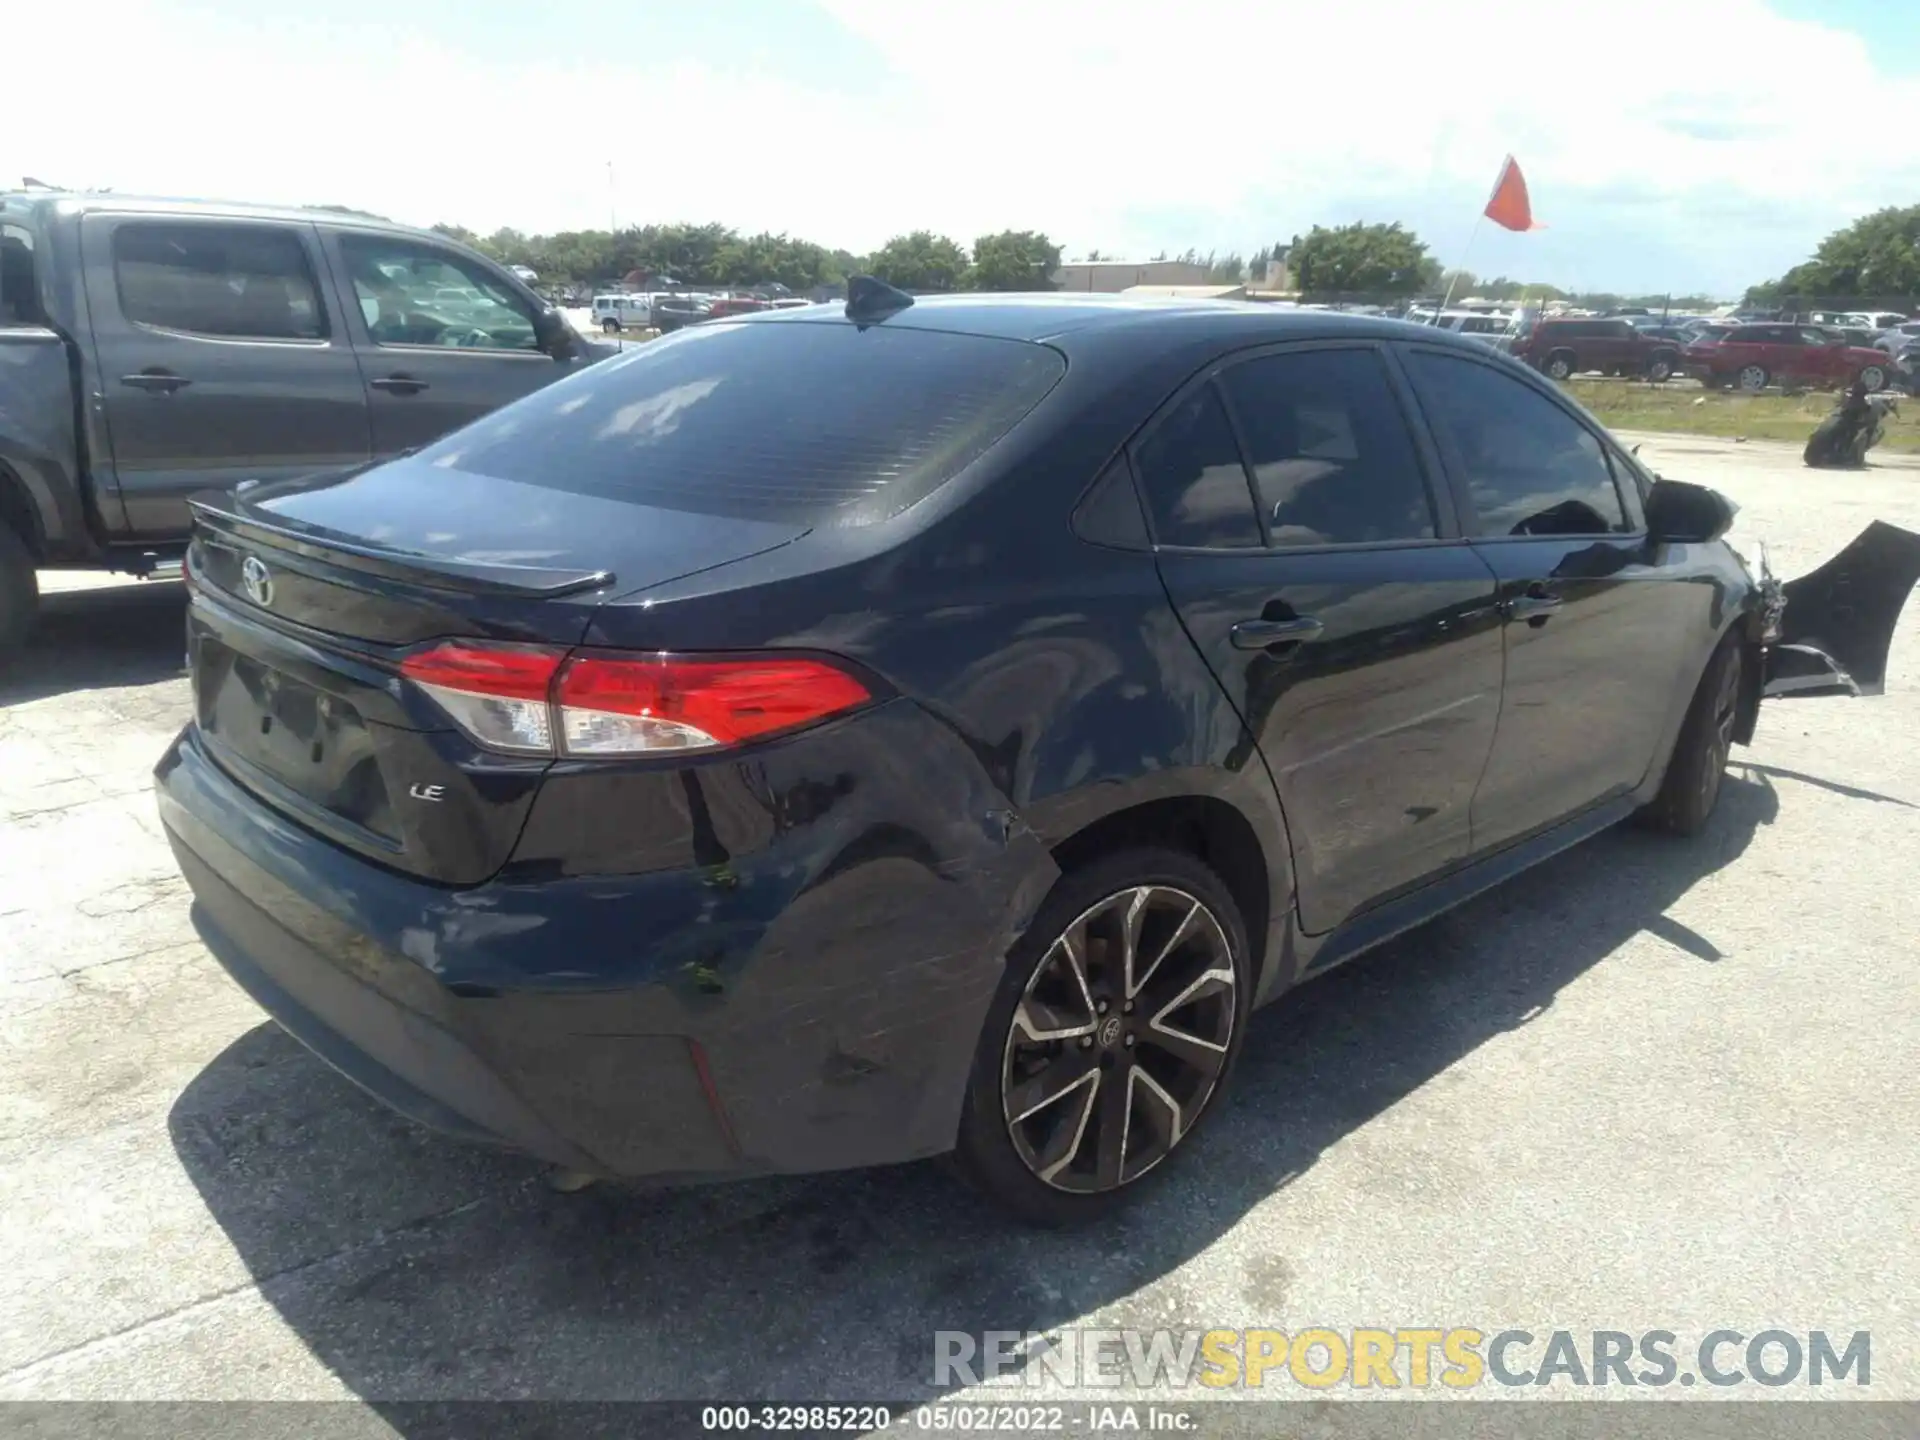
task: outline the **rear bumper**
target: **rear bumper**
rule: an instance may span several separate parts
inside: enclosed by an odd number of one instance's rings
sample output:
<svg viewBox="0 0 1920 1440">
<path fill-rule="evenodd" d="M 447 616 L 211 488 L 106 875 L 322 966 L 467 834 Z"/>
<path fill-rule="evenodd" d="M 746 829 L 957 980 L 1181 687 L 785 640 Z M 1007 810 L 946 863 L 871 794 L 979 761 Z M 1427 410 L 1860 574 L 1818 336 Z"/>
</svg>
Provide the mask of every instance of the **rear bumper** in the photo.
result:
<svg viewBox="0 0 1920 1440">
<path fill-rule="evenodd" d="M 301 829 L 238 787 L 186 731 L 155 772 L 161 819 L 195 898 L 194 921 L 214 957 L 295 1038 L 384 1103 L 433 1127 L 601 1175 L 688 1179 L 843 1168 L 913 1159 L 951 1149 L 978 1035 L 1009 945 L 1056 876 L 1049 856 L 1029 832 L 953 823 L 916 826 L 925 849 L 873 846 L 873 824 L 798 826 L 754 857 L 735 857 L 724 880 L 698 870 L 445 889 L 379 868 Z M 843 737 L 843 744 L 897 745 L 902 725 L 937 751 L 927 716 L 903 702 L 848 723 L 881 732 Z M 929 801 L 925 783 L 891 789 L 884 774 L 863 787 L 867 808 L 897 811 L 896 826 Z"/>
</svg>

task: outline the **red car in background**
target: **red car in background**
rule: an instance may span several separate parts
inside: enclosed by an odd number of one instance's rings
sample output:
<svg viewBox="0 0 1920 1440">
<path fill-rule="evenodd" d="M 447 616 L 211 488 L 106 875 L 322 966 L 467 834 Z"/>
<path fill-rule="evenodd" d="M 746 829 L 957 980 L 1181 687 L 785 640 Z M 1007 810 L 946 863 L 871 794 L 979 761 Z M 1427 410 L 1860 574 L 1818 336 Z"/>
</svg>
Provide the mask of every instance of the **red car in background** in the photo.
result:
<svg viewBox="0 0 1920 1440">
<path fill-rule="evenodd" d="M 716 300 L 712 304 L 708 318 L 716 319 L 734 315 L 758 312 L 770 308 L 768 301 L 748 296 L 727 296 Z"/>
<path fill-rule="evenodd" d="M 1682 356 L 1685 369 L 1711 388 L 1735 387 L 1754 394 L 1773 384 L 1795 387 L 1838 388 L 1859 380 L 1870 393 L 1885 388 L 1893 371 L 1889 356 L 1882 350 L 1848 344 L 1845 338 L 1817 326 L 1780 323 L 1740 325 L 1717 340 L 1703 340 L 1686 347 Z"/>
</svg>

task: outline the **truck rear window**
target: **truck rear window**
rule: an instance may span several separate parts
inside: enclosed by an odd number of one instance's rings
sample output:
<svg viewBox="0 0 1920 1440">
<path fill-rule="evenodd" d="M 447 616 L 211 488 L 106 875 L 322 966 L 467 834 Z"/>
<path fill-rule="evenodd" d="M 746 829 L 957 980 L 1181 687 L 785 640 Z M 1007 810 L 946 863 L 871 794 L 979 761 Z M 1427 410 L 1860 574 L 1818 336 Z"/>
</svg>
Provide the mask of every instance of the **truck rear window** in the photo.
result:
<svg viewBox="0 0 1920 1440">
<path fill-rule="evenodd" d="M 443 467 L 599 497 L 689 512 L 815 525 L 872 523 L 903 510 L 956 475 L 1037 405 L 1065 372 L 1064 359 L 1050 347 L 999 338 L 830 322 L 785 321 L 694 326 L 599 363 L 448 436 L 421 452 L 420 459 Z"/>
</svg>

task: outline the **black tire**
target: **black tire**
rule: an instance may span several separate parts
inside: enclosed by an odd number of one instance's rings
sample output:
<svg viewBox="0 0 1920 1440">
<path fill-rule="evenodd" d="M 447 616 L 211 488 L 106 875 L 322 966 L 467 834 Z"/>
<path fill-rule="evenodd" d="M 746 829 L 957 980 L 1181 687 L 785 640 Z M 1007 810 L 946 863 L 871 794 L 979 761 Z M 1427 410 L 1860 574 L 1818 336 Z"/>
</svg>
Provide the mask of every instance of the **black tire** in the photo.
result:
<svg viewBox="0 0 1920 1440">
<path fill-rule="evenodd" d="M 1574 372 L 1575 358 L 1572 353 L 1561 351 L 1548 356 L 1543 366 L 1543 373 L 1557 382 L 1567 381 Z"/>
<path fill-rule="evenodd" d="M 1663 355 L 1655 355 L 1647 366 L 1646 377 L 1651 383 L 1662 384 L 1671 378 L 1675 372 L 1675 362 L 1673 356 Z"/>
<path fill-rule="evenodd" d="M 1089 1222 L 1142 1191 L 1216 1107 L 1242 1045 L 1253 981 L 1243 920 L 1223 881 L 1192 855 L 1143 847 L 1100 858 L 1062 876 L 1013 952 L 983 1028 L 962 1113 L 954 1163 L 972 1184 L 1030 1225 L 1056 1227 Z M 1126 961 L 1125 933 L 1133 924 L 1137 953 L 1157 956 L 1136 976 Z M 1024 1100 L 1037 1101 L 1020 1116 L 1013 1109 Z"/>
<path fill-rule="evenodd" d="M 1702 676 L 1679 733 L 1659 794 L 1640 813 L 1640 818 L 1651 828 L 1682 836 L 1697 835 L 1709 821 L 1721 790 L 1739 708 L 1744 659 L 1738 642 L 1730 638 L 1715 651 Z"/>
<path fill-rule="evenodd" d="M 612 334 L 620 332 L 622 328 L 621 322 L 616 319 L 609 318 L 602 322 L 603 333 Z"/>
<path fill-rule="evenodd" d="M 1887 386 L 1887 374 L 1884 368 L 1877 365 L 1869 364 L 1860 371 L 1857 378 L 1867 393 L 1877 393 Z"/>
<path fill-rule="evenodd" d="M 23 646 L 31 634 L 38 617 L 38 594 L 35 561 L 27 546 L 13 530 L 0 522 L 0 660 L 7 659 Z"/>
<path fill-rule="evenodd" d="M 1737 373 L 1735 382 L 1740 390 L 1746 393 L 1757 394 L 1765 390 L 1772 378 L 1766 367 L 1756 364 L 1751 364 L 1742 367 Z"/>
</svg>

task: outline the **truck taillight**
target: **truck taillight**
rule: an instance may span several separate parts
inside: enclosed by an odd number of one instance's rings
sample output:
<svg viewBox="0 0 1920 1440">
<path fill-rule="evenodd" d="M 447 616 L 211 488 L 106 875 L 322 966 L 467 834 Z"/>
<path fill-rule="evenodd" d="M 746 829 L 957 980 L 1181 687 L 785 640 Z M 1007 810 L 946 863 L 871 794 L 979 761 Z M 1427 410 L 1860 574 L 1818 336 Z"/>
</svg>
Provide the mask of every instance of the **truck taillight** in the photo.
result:
<svg viewBox="0 0 1920 1440">
<path fill-rule="evenodd" d="M 841 667 L 807 656 L 691 656 L 545 648 L 446 642 L 406 659 L 401 672 L 434 699 L 463 731 L 482 746 L 511 753 L 595 757 L 682 753 L 728 748 L 813 724 L 865 705 L 872 697 L 867 687 Z"/>
</svg>

